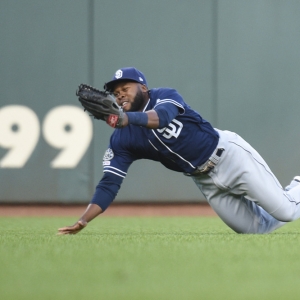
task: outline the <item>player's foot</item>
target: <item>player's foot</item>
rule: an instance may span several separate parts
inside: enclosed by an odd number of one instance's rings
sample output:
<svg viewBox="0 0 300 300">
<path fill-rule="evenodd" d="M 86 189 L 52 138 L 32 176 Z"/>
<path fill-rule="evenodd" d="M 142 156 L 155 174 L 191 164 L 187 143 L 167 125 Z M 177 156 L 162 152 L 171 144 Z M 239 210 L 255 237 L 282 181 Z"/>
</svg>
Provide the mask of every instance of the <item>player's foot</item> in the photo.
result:
<svg viewBox="0 0 300 300">
<path fill-rule="evenodd" d="M 294 180 L 300 183 L 300 176 L 295 176 L 293 180 Z"/>
</svg>

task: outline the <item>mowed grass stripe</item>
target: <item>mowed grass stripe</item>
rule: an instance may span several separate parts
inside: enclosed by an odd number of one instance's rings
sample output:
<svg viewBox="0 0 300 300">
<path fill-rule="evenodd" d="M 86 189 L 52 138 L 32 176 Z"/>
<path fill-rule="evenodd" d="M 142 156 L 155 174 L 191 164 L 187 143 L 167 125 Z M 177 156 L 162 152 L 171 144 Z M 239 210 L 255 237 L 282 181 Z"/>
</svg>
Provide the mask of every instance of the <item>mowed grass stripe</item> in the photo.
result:
<svg viewBox="0 0 300 300">
<path fill-rule="evenodd" d="M 156 299 L 299 299 L 300 293 L 298 286 L 300 268 L 299 255 L 300 222 L 291 223 L 271 234 L 265 235 L 238 235 L 225 226 L 218 218 L 212 217 L 153 217 L 149 218 L 135 217 L 129 218 L 113 217 L 99 218 L 95 220 L 82 232 L 73 236 L 56 236 L 56 229 L 75 222 L 75 218 L 0 218 L 0 299 Z"/>
</svg>

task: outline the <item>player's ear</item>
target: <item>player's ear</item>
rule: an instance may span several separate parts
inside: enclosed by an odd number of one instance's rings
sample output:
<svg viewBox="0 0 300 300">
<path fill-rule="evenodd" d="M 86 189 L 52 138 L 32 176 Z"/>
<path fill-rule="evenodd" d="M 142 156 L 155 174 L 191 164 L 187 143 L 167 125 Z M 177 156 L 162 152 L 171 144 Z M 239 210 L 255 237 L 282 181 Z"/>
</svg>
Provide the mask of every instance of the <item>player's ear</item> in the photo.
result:
<svg viewBox="0 0 300 300">
<path fill-rule="evenodd" d="M 141 88 L 143 92 L 147 92 L 148 91 L 148 87 L 145 85 L 141 85 Z"/>
</svg>

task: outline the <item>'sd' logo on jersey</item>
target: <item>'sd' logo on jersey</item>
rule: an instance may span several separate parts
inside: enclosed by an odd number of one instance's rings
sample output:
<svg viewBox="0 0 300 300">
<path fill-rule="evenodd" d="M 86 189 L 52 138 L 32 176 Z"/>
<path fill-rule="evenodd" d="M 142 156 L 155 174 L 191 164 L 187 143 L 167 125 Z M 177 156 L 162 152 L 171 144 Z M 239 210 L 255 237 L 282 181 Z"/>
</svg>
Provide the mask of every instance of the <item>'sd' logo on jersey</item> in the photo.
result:
<svg viewBox="0 0 300 300">
<path fill-rule="evenodd" d="M 122 77 L 123 75 L 123 71 L 122 70 L 118 70 L 117 72 L 116 70 L 115 77 L 117 79 L 118 79 Z"/>
<path fill-rule="evenodd" d="M 171 123 L 166 127 L 161 129 L 157 129 L 157 131 L 160 133 L 164 133 L 161 135 L 167 139 L 169 139 L 173 137 L 177 138 L 179 135 L 183 127 L 183 124 L 179 121 L 175 119 L 173 119 Z"/>
<path fill-rule="evenodd" d="M 108 148 L 105 153 L 103 157 L 103 160 L 106 161 L 111 160 L 114 156 L 114 154 L 111 148 Z"/>
</svg>

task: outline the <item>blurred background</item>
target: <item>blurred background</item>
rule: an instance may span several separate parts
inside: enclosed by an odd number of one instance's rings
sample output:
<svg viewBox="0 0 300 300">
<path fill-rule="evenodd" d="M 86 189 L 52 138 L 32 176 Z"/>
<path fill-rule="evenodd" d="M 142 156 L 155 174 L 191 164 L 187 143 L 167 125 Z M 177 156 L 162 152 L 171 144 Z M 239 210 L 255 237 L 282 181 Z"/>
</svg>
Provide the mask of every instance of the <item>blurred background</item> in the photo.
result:
<svg viewBox="0 0 300 300">
<path fill-rule="evenodd" d="M 300 104 L 300 0 L 191 0 L 187 1 L 165 0 L 52 0 L 0 0 L 0 203 L 88 203 L 102 175 L 102 157 L 107 147 L 112 130 L 104 122 L 92 120 L 81 108 L 75 95 L 76 89 L 80 83 L 86 83 L 101 89 L 119 68 L 133 66 L 139 69 L 145 74 L 150 88 L 163 86 L 176 88 L 186 101 L 215 127 L 235 131 L 252 144 L 265 159 L 281 183 L 285 185 L 296 175 L 300 175 L 300 141 L 299 126 Z M 203 201 L 204 198 L 190 178 L 168 170 L 156 162 L 138 161 L 132 165 L 115 202 L 138 202 L 153 201 L 190 202 Z"/>
</svg>

